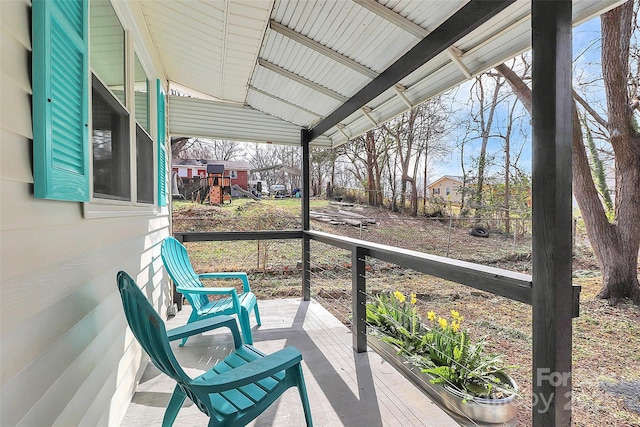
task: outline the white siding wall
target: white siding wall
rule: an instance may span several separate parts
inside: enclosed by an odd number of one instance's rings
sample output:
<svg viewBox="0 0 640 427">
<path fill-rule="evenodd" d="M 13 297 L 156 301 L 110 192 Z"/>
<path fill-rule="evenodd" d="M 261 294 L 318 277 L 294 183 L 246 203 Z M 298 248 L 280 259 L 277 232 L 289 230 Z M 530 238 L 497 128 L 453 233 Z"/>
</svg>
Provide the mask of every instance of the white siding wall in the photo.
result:
<svg viewBox="0 0 640 427">
<path fill-rule="evenodd" d="M 30 62 L 30 6 L 28 0 L 1 0 L 0 5 L 1 36 L 0 95 L 0 307 L 1 336 L 0 357 L 1 368 L 0 425 L 50 426 L 55 425 L 119 425 L 146 361 L 126 326 L 115 280 L 117 270 L 124 269 L 141 285 L 159 310 L 164 313 L 169 294 L 160 258 L 160 241 L 169 234 L 170 222 L 167 213 L 153 217 L 135 216 L 104 219 L 84 219 L 81 203 L 41 200 L 33 198 Z"/>
</svg>

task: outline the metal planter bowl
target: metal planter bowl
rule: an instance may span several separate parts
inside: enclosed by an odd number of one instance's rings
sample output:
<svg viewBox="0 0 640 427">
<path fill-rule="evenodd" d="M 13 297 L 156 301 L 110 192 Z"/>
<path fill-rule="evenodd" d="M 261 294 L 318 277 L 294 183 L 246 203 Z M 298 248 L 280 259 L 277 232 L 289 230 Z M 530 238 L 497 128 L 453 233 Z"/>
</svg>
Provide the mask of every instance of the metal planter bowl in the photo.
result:
<svg viewBox="0 0 640 427">
<path fill-rule="evenodd" d="M 493 399 L 475 398 L 471 400 L 465 400 L 463 394 L 450 387 L 431 383 L 432 376 L 423 372 L 418 368 L 410 364 L 404 356 L 396 354 L 398 349 L 374 336 L 368 335 L 368 345 L 372 348 L 397 369 L 407 378 L 424 392 L 431 397 L 434 402 L 444 409 L 462 426 L 490 426 L 495 424 L 513 426 L 517 425 L 517 408 L 514 395 L 501 399 Z M 509 382 L 517 392 L 518 386 L 511 376 L 505 375 L 505 381 Z"/>
</svg>

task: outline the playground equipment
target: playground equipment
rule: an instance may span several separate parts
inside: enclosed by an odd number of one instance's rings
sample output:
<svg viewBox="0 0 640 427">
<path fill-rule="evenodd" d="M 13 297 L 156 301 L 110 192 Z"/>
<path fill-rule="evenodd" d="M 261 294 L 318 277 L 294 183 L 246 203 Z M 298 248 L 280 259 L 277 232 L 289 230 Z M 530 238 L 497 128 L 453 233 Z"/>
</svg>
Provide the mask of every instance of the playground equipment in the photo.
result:
<svg viewBox="0 0 640 427">
<path fill-rule="evenodd" d="M 207 167 L 207 185 L 209 188 L 209 194 L 208 196 L 210 204 L 222 204 L 226 202 L 231 203 L 231 194 L 230 177 L 224 177 L 224 165 L 218 164 L 209 164 Z"/>
</svg>

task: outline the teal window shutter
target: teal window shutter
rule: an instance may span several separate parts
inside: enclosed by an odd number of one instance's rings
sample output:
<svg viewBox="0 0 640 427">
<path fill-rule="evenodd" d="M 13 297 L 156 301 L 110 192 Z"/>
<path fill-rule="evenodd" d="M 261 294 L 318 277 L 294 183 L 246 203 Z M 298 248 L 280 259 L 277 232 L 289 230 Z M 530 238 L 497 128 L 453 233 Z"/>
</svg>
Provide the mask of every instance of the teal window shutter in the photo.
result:
<svg viewBox="0 0 640 427">
<path fill-rule="evenodd" d="M 32 44 L 33 131 L 34 195 L 39 198 L 76 201 L 88 201 L 90 196 L 89 175 L 89 129 L 88 125 L 89 111 L 88 0 L 34 0 L 32 8 Z"/>
<path fill-rule="evenodd" d="M 165 109 L 165 98 L 159 78 L 156 81 L 157 90 L 158 138 L 158 206 L 166 206 L 167 202 L 167 187 L 166 183 L 167 179 L 166 174 L 166 148 Z"/>
</svg>

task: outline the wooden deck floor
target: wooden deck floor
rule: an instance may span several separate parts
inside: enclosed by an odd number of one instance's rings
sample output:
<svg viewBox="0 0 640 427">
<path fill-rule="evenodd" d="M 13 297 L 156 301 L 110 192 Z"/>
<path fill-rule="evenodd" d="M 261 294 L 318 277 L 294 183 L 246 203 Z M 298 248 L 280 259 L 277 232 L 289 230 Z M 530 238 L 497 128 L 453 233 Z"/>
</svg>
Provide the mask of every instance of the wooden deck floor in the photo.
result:
<svg viewBox="0 0 640 427">
<path fill-rule="evenodd" d="M 391 366 L 373 351 L 358 354 L 352 350 L 352 333 L 317 302 L 288 299 L 259 301 L 263 326 L 257 328 L 252 316 L 254 346 L 268 354 L 289 345 L 297 347 L 303 354 L 303 368 L 315 427 L 349 426 L 356 427 L 398 426 L 458 426 L 455 422 Z M 175 383 L 150 364 L 137 388 L 122 426 L 160 425 Z M 183 349 L 172 343 L 176 356 L 189 374 L 194 375 L 211 367 L 222 356 L 229 352 L 231 341 L 227 334 L 209 333 L 190 338 Z M 249 426 L 293 427 L 304 426 L 304 418 L 297 390 L 291 389 Z M 205 426 L 209 419 L 187 400 L 177 418 L 175 426 Z M 166 324 L 169 329 L 186 323 L 189 312 L 188 306 Z"/>
</svg>

